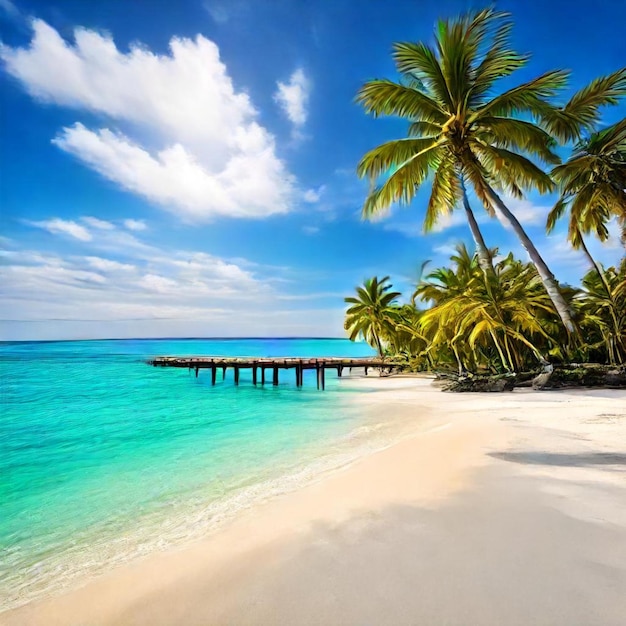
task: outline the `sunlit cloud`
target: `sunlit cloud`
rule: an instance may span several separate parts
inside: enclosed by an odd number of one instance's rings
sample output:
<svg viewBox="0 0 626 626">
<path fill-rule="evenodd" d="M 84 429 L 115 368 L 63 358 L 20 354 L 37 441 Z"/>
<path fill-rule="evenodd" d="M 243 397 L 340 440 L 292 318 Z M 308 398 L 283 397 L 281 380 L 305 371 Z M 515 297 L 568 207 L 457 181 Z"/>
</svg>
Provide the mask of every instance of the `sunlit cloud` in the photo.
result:
<svg viewBox="0 0 626 626">
<path fill-rule="evenodd" d="M 299 133 L 306 122 L 308 117 L 308 105 L 311 88 L 311 83 L 309 79 L 305 74 L 302 68 L 298 68 L 292 74 L 286 83 L 278 81 L 274 98 L 292 124 L 296 133 Z"/>
<path fill-rule="evenodd" d="M 258 113 L 247 93 L 236 90 L 216 44 L 200 35 L 194 39 L 172 38 L 169 54 L 157 55 L 144 46 L 135 45 L 126 53 L 120 51 L 109 35 L 83 28 L 75 29 L 73 43 L 66 42 L 55 29 L 42 20 L 33 20 L 33 37 L 27 48 L 1 47 L 0 54 L 7 72 L 17 79 L 35 99 L 78 110 L 96 112 L 111 120 L 124 122 L 127 135 L 109 128 L 91 129 L 79 122 L 61 129 L 53 142 L 107 179 L 188 221 L 207 221 L 217 216 L 261 218 L 291 210 L 295 180 L 276 153 L 274 136 L 258 122 Z M 300 99 L 292 94 L 290 110 L 298 121 L 302 118 L 305 99 L 303 91 Z M 149 138 L 149 145 L 140 142 L 136 137 Z"/>
</svg>

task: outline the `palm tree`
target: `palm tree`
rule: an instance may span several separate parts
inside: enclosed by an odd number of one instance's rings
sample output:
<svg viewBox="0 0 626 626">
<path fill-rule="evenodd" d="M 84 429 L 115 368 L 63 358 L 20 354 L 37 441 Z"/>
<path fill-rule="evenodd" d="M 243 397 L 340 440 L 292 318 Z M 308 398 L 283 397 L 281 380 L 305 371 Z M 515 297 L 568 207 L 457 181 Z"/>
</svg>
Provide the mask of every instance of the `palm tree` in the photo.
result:
<svg viewBox="0 0 626 626">
<path fill-rule="evenodd" d="M 448 302 L 462 300 L 472 289 L 476 281 L 491 275 L 491 273 L 479 273 L 478 255 L 471 255 L 463 243 L 456 246 L 456 253 L 449 258 L 454 267 L 444 267 L 436 269 L 426 276 L 424 280 L 420 280 L 412 297 L 413 303 L 418 299 L 432 303 L 432 307 L 424 311 L 420 317 L 418 330 L 430 340 L 426 353 L 437 361 L 446 360 L 448 348 L 457 364 L 460 376 L 468 369 L 475 369 L 474 354 L 466 349 L 466 344 L 457 337 L 457 320 L 447 316 L 438 320 L 438 323 L 431 323 L 434 319 L 431 312 Z M 489 258 L 494 256 L 490 251 Z"/>
<path fill-rule="evenodd" d="M 626 363 L 626 257 L 619 268 L 610 267 L 602 275 L 593 270 L 586 274 L 582 281 L 583 290 L 581 301 L 582 325 L 585 332 L 586 342 L 592 348 L 602 346 L 606 352 L 606 357 L 611 364 Z"/>
<path fill-rule="evenodd" d="M 602 242 L 608 238 L 607 222 L 614 216 L 620 221 L 624 232 L 623 241 L 626 246 L 626 118 L 600 132 L 592 133 L 588 139 L 579 141 L 575 146 L 573 154 L 567 162 L 554 168 L 551 174 L 560 187 L 560 197 L 548 217 L 547 230 L 551 232 L 559 218 L 569 211 L 569 221 L 568 238 L 574 248 L 582 249 L 608 290 L 603 272 L 591 255 L 582 236 L 593 232 Z"/>
<path fill-rule="evenodd" d="M 344 327 L 349 333 L 349 337 L 352 342 L 360 336 L 378 351 L 380 356 L 384 357 L 383 343 L 394 331 L 395 316 L 397 311 L 397 299 L 401 294 L 392 290 L 392 285 L 388 283 L 389 277 L 387 276 L 381 279 L 375 277 L 365 280 L 363 286 L 356 286 L 357 297 L 345 297 L 345 302 L 352 305 L 347 309 Z"/>
<path fill-rule="evenodd" d="M 551 71 L 493 97 L 495 82 L 527 64 L 528 56 L 513 51 L 509 44 L 511 25 L 506 14 L 488 9 L 439 23 L 434 47 L 423 43 L 395 43 L 393 56 L 402 82 L 376 79 L 364 83 L 356 98 L 373 115 L 395 115 L 410 121 L 409 137 L 385 143 L 367 153 L 358 165 L 358 175 L 369 177 L 372 187 L 363 207 L 364 217 L 371 217 L 390 207 L 392 203 L 410 204 L 420 186 L 432 175 L 432 186 L 424 223 L 425 230 L 430 231 L 441 215 L 450 213 L 462 199 L 469 217 L 465 184 L 470 182 L 476 196 L 492 217 L 497 209 L 511 225 L 531 258 L 560 317 L 569 333 L 575 330 L 571 311 L 554 276 L 519 222 L 500 197 L 498 191 L 522 198 L 523 190 L 533 188 L 542 193 L 554 190 L 554 182 L 531 158 L 553 165 L 560 161 L 553 151 L 556 137 L 569 140 L 595 123 L 600 105 L 614 102 L 615 96 L 626 89 L 626 69 L 595 81 L 559 110 L 548 103 L 566 83 L 568 74 L 560 70 Z M 479 245 L 477 225 L 469 219 L 483 267 L 486 262 L 484 245 Z M 539 121 L 546 129 L 531 121 L 529 117 Z M 377 186 L 380 176 L 386 176 L 386 180 Z"/>
<path fill-rule="evenodd" d="M 464 246 L 458 246 L 456 255 L 450 257 L 454 267 L 435 270 L 417 288 L 416 297 L 434 302 L 432 307 L 423 312 L 420 318 L 420 327 L 425 334 L 432 336 L 431 350 L 437 351 L 447 344 L 453 350 L 461 371 L 463 365 L 471 360 L 475 364 L 484 360 L 492 350 L 506 371 L 516 371 L 526 364 L 525 354 L 530 354 L 543 363 L 542 349 L 558 347 L 557 342 L 540 322 L 545 314 L 554 315 L 554 308 L 533 265 L 515 260 L 511 254 L 497 263 L 492 274 L 486 275 L 478 269 L 476 258 L 470 256 Z"/>
</svg>

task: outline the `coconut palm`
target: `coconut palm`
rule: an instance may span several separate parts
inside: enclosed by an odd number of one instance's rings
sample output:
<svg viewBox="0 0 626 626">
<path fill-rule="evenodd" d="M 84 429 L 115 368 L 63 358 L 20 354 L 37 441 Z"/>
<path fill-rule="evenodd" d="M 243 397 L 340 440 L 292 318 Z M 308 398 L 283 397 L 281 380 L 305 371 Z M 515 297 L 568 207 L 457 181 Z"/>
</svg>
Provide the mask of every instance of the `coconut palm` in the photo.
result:
<svg viewBox="0 0 626 626">
<path fill-rule="evenodd" d="M 389 282 L 389 276 L 380 279 L 376 277 L 365 280 L 363 286 L 356 286 L 357 297 L 345 297 L 345 302 L 352 305 L 347 309 L 344 327 L 349 332 L 349 338 L 353 341 L 359 337 L 363 337 L 367 342 L 379 352 L 380 356 L 384 357 L 384 350 L 383 346 L 385 339 L 393 333 L 397 308 L 397 298 L 402 294 L 391 290 L 392 286 Z"/>
<path fill-rule="evenodd" d="M 516 371 L 526 364 L 526 354 L 532 354 L 538 361 L 543 361 L 542 349 L 558 347 L 558 343 L 546 330 L 540 320 L 545 315 L 554 316 L 554 308 L 541 283 L 535 268 L 530 264 L 515 260 L 511 254 L 497 263 L 494 268 L 494 274 L 486 275 L 478 269 L 476 257 L 471 258 L 464 246 L 458 246 L 456 255 L 451 256 L 452 267 L 435 270 L 418 287 L 416 294 L 421 299 L 430 300 L 435 304 L 420 316 L 420 327 L 425 334 L 432 335 L 431 350 L 438 351 L 444 345 L 450 345 L 459 364 L 477 363 L 491 360 L 489 353 L 494 351 L 506 371 Z"/>
<path fill-rule="evenodd" d="M 600 275 L 593 270 L 586 274 L 582 281 L 583 290 L 580 305 L 582 316 L 582 324 L 585 334 L 587 343 L 590 348 L 602 347 L 609 362 L 613 364 L 626 362 L 626 258 L 619 268 L 611 267 Z"/>
<path fill-rule="evenodd" d="M 604 281 L 603 273 L 589 252 L 582 235 L 593 233 L 603 242 L 608 238 L 607 222 L 613 217 L 617 217 L 621 224 L 625 235 L 623 241 L 626 246 L 626 118 L 615 124 L 578 142 L 570 159 L 565 163 L 554 168 L 551 174 L 560 187 L 560 197 L 548 217 L 547 226 L 548 232 L 552 231 L 558 219 L 569 211 L 568 238 L 574 248 L 583 250 L 590 262 Z"/>
<path fill-rule="evenodd" d="M 398 116 L 410 122 L 409 137 L 385 143 L 367 153 L 358 166 L 359 176 L 368 176 L 373 186 L 363 206 L 364 217 L 371 217 L 390 207 L 393 203 L 410 204 L 419 188 L 432 175 L 432 185 L 424 222 L 425 231 L 430 230 L 441 216 L 450 213 L 462 200 L 469 218 L 466 183 L 470 183 L 477 198 L 492 217 L 497 209 L 510 224 L 529 254 L 556 309 L 568 331 L 574 331 L 572 313 L 552 273 L 520 223 L 506 205 L 498 192 L 521 198 L 525 189 L 535 189 L 542 193 L 553 190 L 554 184 L 550 177 L 530 159 L 535 158 L 547 164 L 560 162 L 554 151 L 555 137 L 576 138 L 583 128 L 593 127 L 600 105 L 614 102 L 615 94 L 626 87 L 626 70 L 595 81 L 559 110 L 548 103 L 566 83 L 567 73 L 560 70 L 551 71 L 493 97 L 495 82 L 527 64 L 528 57 L 512 50 L 509 43 L 511 25 L 505 13 L 487 9 L 438 24 L 435 47 L 422 43 L 395 43 L 393 56 L 402 81 L 370 80 L 361 87 L 356 98 L 370 114 Z M 484 245 L 479 245 L 477 225 L 469 219 L 483 267 L 486 262 Z M 548 131 L 528 118 L 538 120 Z"/>
<path fill-rule="evenodd" d="M 479 271 L 478 255 L 471 255 L 463 243 L 456 246 L 456 253 L 451 256 L 452 267 L 437 268 L 420 281 L 412 297 L 414 303 L 417 299 L 432 303 L 432 307 L 424 311 L 420 317 L 418 331 L 430 339 L 427 353 L 435 362 L 447 361 L 447 353 L 450 349 L 460 375 L 468 369 L 472 370 L 476 364 L 473 353 L 467 349 L 466 343 L 457 336 L 456 319 L 447 317 L 439 320 L 441 324 L 431 323 L 433 319 L 430 312 L 448 302 L 462 300 L 467 293 L 474 289 L 475 282 L 491 274 Z M 490 250 L 489 259 L 493 256 Z"/>
</svg>

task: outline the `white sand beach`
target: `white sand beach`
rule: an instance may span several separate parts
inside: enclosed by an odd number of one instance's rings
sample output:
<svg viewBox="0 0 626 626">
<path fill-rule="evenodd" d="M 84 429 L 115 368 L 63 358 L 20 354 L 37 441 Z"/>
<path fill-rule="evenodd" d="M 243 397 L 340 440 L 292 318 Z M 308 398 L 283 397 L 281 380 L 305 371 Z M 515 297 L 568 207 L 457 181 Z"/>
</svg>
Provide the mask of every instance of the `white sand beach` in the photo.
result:
<svg viewBox="0 0 626 626">
<path fill-rule="evenodd" d="M 2 625 L 100 624 L 283 624 L 593 625 L 622 625 L 626 614 L 626 392 L 614 390 L 589 390 L 479 394 L 443 394 L 426 378 L 375 378 L 343 380 L 343 385 L 377 385 L 377 391 L 356 397 L 368 411 L 404 416 L 409 434 L 402 441 L 326 475 L 313 484 L 242 513 L 234 522 L 203 541 L 120 567 L 78 588 L 0 615 Z"/>
</svg>

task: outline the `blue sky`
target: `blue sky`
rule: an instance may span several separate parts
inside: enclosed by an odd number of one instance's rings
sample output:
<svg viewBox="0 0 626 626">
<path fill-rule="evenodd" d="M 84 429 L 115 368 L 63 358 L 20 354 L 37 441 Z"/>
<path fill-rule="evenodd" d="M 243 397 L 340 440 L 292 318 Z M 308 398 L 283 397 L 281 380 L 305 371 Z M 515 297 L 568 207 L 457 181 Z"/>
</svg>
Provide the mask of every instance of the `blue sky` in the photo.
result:
<svg viewBox="0 0 626 626">
<path fill-rule="evenodd" d="M 359 218 L 367 186 L 355 176 L 355 166 L 366 150 L 405 133 L 404 122 L 369 118 L 353 101 L 358 87 L 370 77 L 396 78 L 389 51 L 394 40 L 431 40 L 435 21 L 485 4 L 458 0 L 423 1 L 293 0 L 180 0 L 174 3 L 143 0 L 85 2 L 81 0 L 0 0 L 1 49 L 0 190 L 1 213 L 0 340 L 180 336 L 342 336 L 343 300 L 366 276 L 391 274 L 395 286 L 409 294 L 423 260 L 442 265 L 455 242 L 472 240 L 460 212 L 426 236 L 421 228 L 428 189 L 421 191 L 411 207 L 393 210 L 388 218 L 371 224 Z M 496 3 L 514 14 L 514 46 L 534 56 L 516 78 L 520 82 L 551 68 L 572 69 L 572 90 L 601 74 L 619 69 L 626 61 L 626 2 L 610 1 L 518 1 Z M 584 259 L 565 244 L 563 223 L 550 238 L 544 234 L 545 215 L 555 198 L 534 196 L 510 203 L 561 282 L 577 283 L 586 269 Z M 524 256 L 514 235 L 479 211 L 487 244 Z M 614 238 L 603 246 L 593 241 L 592 250 L 604 264 L 617 263 L 623 251 Z M 615 121 L 626 114 L 624 104 L 606 111 L 604 123 Z"/>
</svg>

